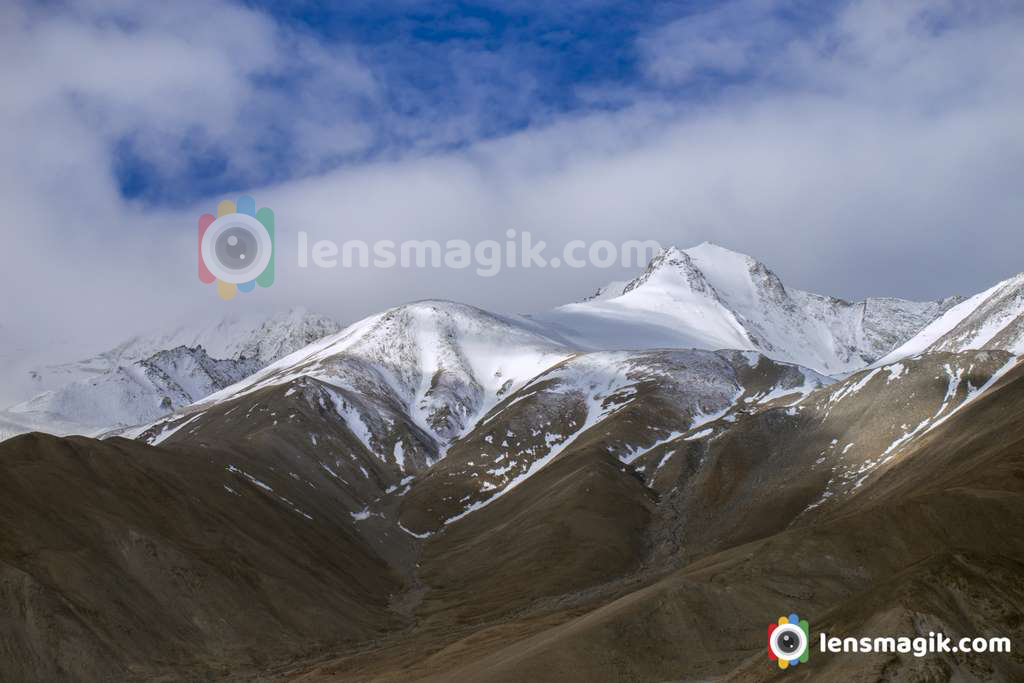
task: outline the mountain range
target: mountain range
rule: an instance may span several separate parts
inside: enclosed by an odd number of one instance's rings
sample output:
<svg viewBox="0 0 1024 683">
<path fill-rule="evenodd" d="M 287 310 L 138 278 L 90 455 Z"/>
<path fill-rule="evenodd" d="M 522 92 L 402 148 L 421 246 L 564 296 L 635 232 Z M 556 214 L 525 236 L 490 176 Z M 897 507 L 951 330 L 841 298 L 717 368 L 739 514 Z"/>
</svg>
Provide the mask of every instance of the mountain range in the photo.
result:
<svg viewBox="0 0 1024 683">
<path fill-rule="evenodd" d="M 689 348 L 757 350 L 778 360 L 796 363 L 826 374 L 838 374 L 862 368 L 910 338 L 961 300 L 955 297 L 938 302 L 915 302 L 892 298 L 873 298 L 855 303 L 785 287 L 777 275 L 755 259 L 706 242 L 688 250 L 665 248 L 635 280 L 603 288 L 595 298 L 538 316 L 584 348 L 609 350 L 625 348 Z"/>
<path fill-rule="evenodd" d="M 533 338 L 526 346 L 561 350 L 562 355 L 577 351 L 665 348 L 733 349 L 750 350 L 831 375 L 852 371 L 879 359 L 961 301 L 957 297 L 938 302 L 916 302 L 880 297 L 855 303 L 787 288 L 772 271 L 752 258 L 708 243 L 686 250 L 667 248 L 635 279 L 601 288 L 599 296 L 529 317 L 502 318 L 511 326 Z M 215 322 L 133 337 L 115 348 L 80 361 L 34 368 L 28 372 L 37 394 L 0 412 L 0 436 L 38 429 L 58 434 L 79 433 L 92 435 L 150 421 L 244 379 L 268 365 L 318 339 L 339 331 L 342 326 L 328 318 L 299 309 L 266 318 L 226 318 Z M 404 328 L 411 310 L 383 314 L 402 318 L 391 325 Z M 483 391 L 493 393 L 487 378 L 473 377 Z M 459 321 L 452 321 L 444 333 L 458 336 Z M 529 365 L 524 370 L 531 377 L 544 367 Z M 410 364 L 407 359 L 394 359 L 402 368 Z M 438 334 L 421 325 L 419 333 Z"/>
<path fill-rule="evenodd" d="M 36 429 L 57 434 L 93 434 L 154 420 L 244 378 L 273 361 L 341 328 L 336 321 L 298 308 L 285 313 L 266 317 L 229 316 L 213 322 L 179 326 L 171 330 L 134 336 L 114 348 L 79 361 L 46 365 L 28 370 L 28 384 L 36 394 L 0 412 L 0 438 Z"/>
<path fill-rule="evenodd" d="M 971 297 L 923 303 L 887 298 L 850 302 L 788 288 L 769 268 L 747 256 L 705 243 L 691 249 L 666 248 L 631 282 L 612 283 L 587 300 L 530 316 L 499 315 L 445 300 L 401 305 L 343 328 L 310 313 L 218 335 L 176 334 L 91 363 L 100 371 L 52 389 L 5 415 L 80 419 L 91 391 L 124 409 L 87 413 L 105 439 L 24 434 L 0 442 L 0 608 L 9 616 L 0 636 L 0 678 L 15 680 L 497 681 L 1013 680 L 1024 676 L 1019 657 L 813 655 L 809 665 L 783 672 L 766 656 L 767 623 L 793 611 L 837 635 L 1023 635 L 1024 467 L 1021 423 L 1024 274 Z"/>
</svg>

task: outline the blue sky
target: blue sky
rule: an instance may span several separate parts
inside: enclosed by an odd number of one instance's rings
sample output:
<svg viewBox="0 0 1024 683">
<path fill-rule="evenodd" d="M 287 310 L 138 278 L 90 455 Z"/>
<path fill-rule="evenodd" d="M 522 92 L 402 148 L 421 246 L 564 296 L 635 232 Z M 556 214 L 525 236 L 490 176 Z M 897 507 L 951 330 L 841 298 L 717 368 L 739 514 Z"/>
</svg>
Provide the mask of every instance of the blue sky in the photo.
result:
<svg viewBox="0 0 1024 683">
<path fill-rule="evenodd" d="M 246 5 L 272 18 L 278 28 L 342 54 L 372 74 L 373 93 L 343 88 L 328 96 L 309 92 L 322 84 L 323 65 L 303 64 L 295 44 L 285 58 L 296 61 L 295 68 L 258 70 L 246 75 L 256 92 L 257 106 L 245 112 L 259 145 L 257 159 L 241 168 L 228 164 L 231 148 L 200 129 L 187 129 L 161 145 L 175 145 L 180 164 L 167 170 L 147 157 L 154 136 L 145 123 L 112 141 L 114 169 L 122 195 L 151 204 L 175 205 L 253 184 L 264 184 L 402 153 L 451 149 L 541 125 L 563 116 L 630 107 L 640 98 L 661 99 L 674 104 L 701 104 L 757 76 L 755 68 L 702 64 L 684 83 L 660 80 L 648 72 L 649 51 L 644 41 L 660 28 L 717 12 L 723 18 L 700 36 L 707 41 L 749 40 L 749 24 L 771 29 L 755 39 L 758 50 L 781 50 L 793 36 L 810 35 L 840 6 L 821 2 L 790 3 L 784 6 L 741 2 L 734 17 L 722 11 L 722 2 L 571 2 L 563 3 L 367 2 L 337 3 L 299 2 L 253 2 Z M 350 118 L 366 127 L 347 149 L 326 152 L 311 159 L 292 152 L 296 136 L 302 133 L 290 124 L 296 115 L 313 119 Z M 280 103 L 272 111 L 258 112 L 260 96 Z"/>
</svg>

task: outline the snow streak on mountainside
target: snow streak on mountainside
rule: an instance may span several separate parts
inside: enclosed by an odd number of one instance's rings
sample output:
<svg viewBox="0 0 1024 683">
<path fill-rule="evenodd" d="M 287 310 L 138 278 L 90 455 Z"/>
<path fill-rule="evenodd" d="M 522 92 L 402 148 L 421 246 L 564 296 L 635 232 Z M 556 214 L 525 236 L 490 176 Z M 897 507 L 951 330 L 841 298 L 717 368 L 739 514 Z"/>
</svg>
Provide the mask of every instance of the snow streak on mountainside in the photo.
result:
<svg viewBox="0 0 1024 683">
<path fill-rule="evenodd" d="M 615 286 L 582 303 L 566 305 L 536 318 L 583 348 L 597 350 L 659 347 L 757 350 L 777 360 L 795 363 L 828 374 L 846 373 L 866 366 L 932 321 L 956 301 L 914 302 L 883 297 L 855 303 L 786 288 L 776 274 L 753 258 L 708 243 L 684 251 L 670 246 L 652 260 L 645 272 L 622 288 L 622 295 L 609 297 Z"/>
<path fill-rule="evenodd" d="M 629 466 L 658 446 L 679 437 L 703 436 L 700 427 L 721 419 L 735 420 L 738 415 L 770 405 L 794 406 L 816 389 L 830 385 L 834 380 L 799 366 L 777 363 L 753 352 L 687 350 L 665 351 L 580 353 L 552 367 L 503 400 L 479 421 L 475 429 L 452 446 L 446 459 L 413 483 L 410 494 L 403 499 L 403 525 L 415 531 L 434 531 L 498 500 L 542 470 L 568 449 L 591 448 Z"/>
<path fill-rule="evenodd" d="M 35 429 L 56 433 L 95 433 L 111 428 L 152 421 L 247 376 L 276 359 L 338 330 L 339 325 L 331 319 L 298 309 L 267 318 L 229 318 L 194 328 L 180 327 L 168 333 L 135 337 L 113 349 L 79 362 L 45 367 L 32 372 L 39 387 L 50 387 L 37 395 L 0 413 L 0 438 Z"/>
<path fill-rule="evenodd" d="M 889 363 L 924 352 L 979 350 L 1004 350 L 1016 354 L 1024 353 L 1024 273 L 1007 279 L 951 308 L 909 340 L 881 359 L 878 364 Z"/>
</svg>

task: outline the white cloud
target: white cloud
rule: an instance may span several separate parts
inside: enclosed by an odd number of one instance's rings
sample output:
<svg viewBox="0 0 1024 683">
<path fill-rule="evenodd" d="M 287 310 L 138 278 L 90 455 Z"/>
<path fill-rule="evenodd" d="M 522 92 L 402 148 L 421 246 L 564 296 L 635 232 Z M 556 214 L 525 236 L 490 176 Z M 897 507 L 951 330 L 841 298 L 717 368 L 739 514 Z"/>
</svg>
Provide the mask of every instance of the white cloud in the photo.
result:
<svg viewBox="0 0 1024 683">
<path fill-rule="evenodd" d="M 226 5 L 124 11 L 117 21 L 93 10 L 47 18 L 7 7 L 4 25 L 17 27 L 0 46 L 9 102 L 0 112 L 0 200 L 6 212 L 7 267 L 0 276 L 5 292 L 0 321 L 42 341 L 52 335 L 108 342 L 162 319 L 224 305 L 195 278 L 195 220 L 223 196 L 180 210 L 156 210 L 121 198 L 111 172 L 111 140 L 142 125 L 166 129 L 167 138 L 149 132 L 153 163 L 180 164 L 173 142 L 181 130 L 197 126 L 238 152 L 232 163 L 252 163 L 246 117 L 253 106 L 298 107 L 294 129 L 308 164 L 298 179 L 268 187 L 242 187 L 279 216 L 279 277 L 274 287 L 231 302 L 233 309 L 302 304 L 350 319 L 415 297 L 448 297 L 504 311 L 532 311 L 583 295 L 624 272 L 508 269 L 499 278 L 478 278 L 463 271 L 304 269 L 295 268 L 294 234 L 303 229 L 314 239 L 502 239 L 505 229 L 527 230 L 557 248 L 570 239 L 651 239 L 685 245 L 709 238 L 760 257 L 794 286 L 850 297 L 885 294 L 924 297 L 973 292 L 1022 268 L 1024 200 L 1017 185 L 1024 169 L 1021 16 L 1005 7 L 984 12 L 959 4 L 859 2 L 810 33 L 765 46 L 761 33 L 688 41 L 643 38 L 656 80 L 610 94 L 631 103 L 620 111 L 579 111 L 501 138 L 468 142 L 454 151 L 392 150 L 384 157 L 324 174 L 311 173 L 323 153 L 345 153 L 372 138 L 365 120 L 341 107 L 317 117 L 319 97 L 337 90 L 376 99 L 381 85 L 375 73 L 345 50 L 282 31 L 263 15 Z M 250 77 L 254 70 L 308 68 L 321 92 L 299 100 L 256 101 Z M 747 73 L 749 80 L 701 102 L 679 101 L 658 86 L 684 83 L 702 69 Z M 217 41 L 224 21 L 278 47 L 262 52 L 236 36 Z M 436 132 L 439 139 L 457 139 L 475 129 L 473 117 Z M 417 121 L 395 116 L 394 126 L 419 126 Z"/>
<path fill-rule="evenodd" d="M 773 14 L 777 4 L 768 0 L 744 0 L 710 5 L 710 8 L 668 23 L 640 41 L 640 47 L 646 58 L 648 72 L 657 82 L 670 86 L 681 85 L 705 75 L 722 76 L 735 76 L 755 69 L 768 52 L 777 50 L 792 37 L 791 32 L 780 18 Z"/>
</svg>

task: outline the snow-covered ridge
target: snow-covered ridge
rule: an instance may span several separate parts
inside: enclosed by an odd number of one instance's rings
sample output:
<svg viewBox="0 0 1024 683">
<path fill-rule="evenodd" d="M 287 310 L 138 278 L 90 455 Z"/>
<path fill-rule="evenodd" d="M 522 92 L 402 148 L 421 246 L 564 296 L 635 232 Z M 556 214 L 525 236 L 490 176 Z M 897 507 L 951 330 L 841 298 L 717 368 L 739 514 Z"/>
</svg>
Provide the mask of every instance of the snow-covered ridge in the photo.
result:
<svg viewBox="0 0 1024 683">
<path fill-rule="evenodd" d="M 35 428 L 58 432 L 96 432 L 126 425 L 149 423 L 194 401 L 216 402 L 307 375 L 350 392 L 393 403 L 441 446 L 462 434 L 499 401 L 566 357 L 585 352 L 660 349 L 744 350 L 835 377 L 928 348 L 1002 348 L 1018 354 L 1024 346 L 1022 274 L 966 301 L 917 302 L 879 297 L 855 303 L 786 287 L 776 274 L 756 259 L 707 243 L 688 249 L 666 248 L 632 281 L 612 283 L 586 300 L 529 317 L 501 316 L 450 301 L 428 301 L 402 306 L 369 317 L 341 331 L 334 321 L 299 310 L 268 319 L 229 319 L 132 339 L 115 348 L 80 362 L 42 368 L 38 372 L 39 386 L 48 390 L 0 414 L 0 428 L 9 433 Z"/>
<path fill-rule="evenodd" d="M 415 531 L 434 530 L 487 506 L 522 484 L 574 447 L 594 447 L 633 467 L 649 482 L 657 473 L 656 463 L 637 464 L 637 460 L 668 444 L 708 437 L 744 415 L 775 408 L 792 411 L 812 393 L 836 381 L 800 366 L 776 363 L 754 352 L 687 350 L 650 350 L 578 353 L 546 370 L 499 404 L 453 446 L 440 470 L 432 471 L 432 482 L 445 481 L 446 504 L 429 523 L 409 521 Z M 414 498 L 424 494 L 415 484 Z"/>
<path fill-rule="evenodd" d="M 1007 279 L 951 308 L 910 339 L 878 361 L 878 365 L 889 363 L 925 352 L 937 351 L 1004 350 L 1014 354 L 1024 353 L 1024 273 Z"/>
<path fill-rule="evenodd" d="M 181 326 L 169 331 L 134 337 L 112 349 L 81 361 L 40 368 L 32 372 L 41 391 L 36 395 L 0 413 L 2 437 L 36 429 L 61 434 L 74 433 L 95 434 L 114 428 L 150 422 L 242 379 L 270 362 L 338 329 L 339 325 L 329 318 L 297 309 L 267 317 L 232 316 L 197 326 Z"/>
<path fill-rule="evenodd" d="M 312 377 L 333 386 L 370 396 L 379 401 L 397 400 L 417 425 L 444 444 L 463 433 L 498 401 L 556 363 L 573 354 L 573 350 L 551 338 L 529 320 L 495 315 L 471 306 L 447 301 L 424 301 L 397 307 L 370 317 L 282 359 L 250 377 L 209 396 L 203 403 L 216 402 L 241 396 L 267 386 L 286 383 L 300 377 Z"/>
<path fill-rule="evenodd" d="M 802 365 L 829 375 L 853 371 L 868 365 L 913 335 L 956 302 L 917 302 L 888 298 L 851 302 L 785 287 L 777 274 L 755 259 L 707 242 L 691 249 L 666 248 L 653 259 L 642 274 L 621 288 L 622 294 L 609 297 L 618 285 L 585 302 L 567 305 L 534 317 L 585 350 L 612 350 L 634 348 L 682 348 L 754 350 L 781 361 Z"/>
</svg>

